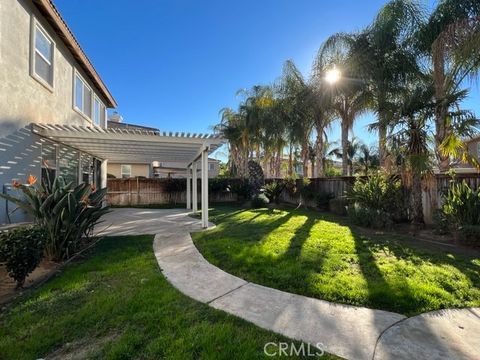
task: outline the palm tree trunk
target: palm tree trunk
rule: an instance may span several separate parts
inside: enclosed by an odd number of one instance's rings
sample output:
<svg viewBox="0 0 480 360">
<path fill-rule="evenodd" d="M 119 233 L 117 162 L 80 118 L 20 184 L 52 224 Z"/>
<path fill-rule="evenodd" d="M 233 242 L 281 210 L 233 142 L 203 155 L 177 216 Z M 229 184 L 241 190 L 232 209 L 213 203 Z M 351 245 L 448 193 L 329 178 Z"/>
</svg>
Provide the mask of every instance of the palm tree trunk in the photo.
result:
<svg viewBox="0 0 480 360">
<path fill-rule="evenodd" d="M 444 155 L 440 150 L 440 147 L 449 133 L 446 122 L 447 112 L 448 110 L 444 104 L 446 93 L 445 85 L 446 80 L 445 73 L 445 52 L 444 45 L 440 43 L 436 43 L 432 46 L 433 60 L 433 74 L 435 93 L 436 106 L 435 107 L 435 123 L 436 131 L 435 138 L 436 154 L 438 161 L 438 165 L 441 172 L 445 172 L 449 169 L 450 161 L 449 157 Z"/>
<path fill-rule="evenodd" d="M 314 175 L 315 178 L 324 176 L 324 147 L 323 130 L 321 130 L 317 128 L 317 135 L 315 144 L 315 148 L 316 154 L 315 159 L 316 163 Z"/>
<path fill-rule="evenodd" d="M 412 184 L 410 204 L 411 209 L 412 223 L 415 224 L 423 224 L 424 222 L 423 210 L 422 195 L 422 186 L 421 175 L 415 170 L 412 175 Z"/>
<path fill-rule="evenodd" d="M 348 129 L 349 131 L 348 123 L 347 119 L 342 119 L 341 129 L 341 133 L 342 155 L 342 175 L 344 176 L 348 176 L 349 171 L 348 156 Z"/>
<path fill-rule="evenodd" d="M 304 141 L 302 145 L 302 157 L 303 173 L 303 177 L 308 177 L 308 171 L 309 153 L 308 142 L 306 141 Z"/>
<path fill-rule="evenodd" d="M 384 169 L 386 161 L 387 154 L 386 143 L 387 131 L 387 127 L 384 119 L 381 118 L 378 130 L 379 136 L 379 157 L 380 167 Z"/>
<path fill-rule="evenodd" d="M 292 144 L 290 144 L 289 153 L 288 174 L 290 176 L 292 176 L 293 172 L 293 148 Z"/>
</svg>

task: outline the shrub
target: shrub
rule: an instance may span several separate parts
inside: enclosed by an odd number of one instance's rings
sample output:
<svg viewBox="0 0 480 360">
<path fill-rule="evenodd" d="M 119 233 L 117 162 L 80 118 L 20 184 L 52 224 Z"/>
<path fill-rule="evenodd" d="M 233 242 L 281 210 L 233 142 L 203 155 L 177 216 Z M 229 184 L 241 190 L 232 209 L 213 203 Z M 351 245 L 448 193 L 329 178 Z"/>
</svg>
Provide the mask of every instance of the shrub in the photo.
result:
<svg viewBox="0 0 480 360">
<path fill-rule="evenodd" d="M 348 216 L 352 222 L 356 224 L 361 226 L 375 228 L 379 229 L 388 228 L 393 225 L 393 221 L 392 217 L 378 210 L 367 208 L 361 207 L 356 204 L 350 204 L 347 209 Z"/>
<path fill-rule="evenodd" d="M 39 264 L 43 257 L 44 246 L 46 235 L 44 231 L 39 226 L 26 226 L 10 230 L 0 233 L 0 261 L 4 262 L 8 273 L 16 282 L 18 287 L 22 287 L 26 278 Z"/>
<path fill-rule="evenodd" d="M 291 175 L 293 176 L 288 176 L 284 179 L 285 189 L 290 196 L 294 196 L 297 192 L 297 179 L 295 175 Z"/>
<path fill-rule="evenodd" d="M 95 225 L 99 223 L 101 217 L 109 211 L 107 207 L 103 207 L 102 203 L 106 193 L 106 188 L 94 191 L 92 185 L 85 183 L 76 186 L 71 182 L 66 184 L 62 177 L 57 177 L 52 183 L 48 182 L 39 186 L 34 186 L 36 179 L 30 176 L 27 184 L 14 183 L 14 187 L 21 191 L 23 196 L 19 198 L 2 194 L 0 195 L 32 215 L 36 222 L 46 233 L 45 254 L 48 258 L 58 261 L 70 257 L 73 252 L 77 250 L 83 237 L 89 237 Z"/>
<path fill-rule="evenodd" d="M 317 193 L 316 196 L 317 207 L 322 210 L 326 210 L 325 211 L 329 210 L 329 204 L 330 200 L 334 198 L 334 194 L 329 192 L 321 191 Z"/>
<path fill-rule="evenodd" d="M 230 180 L 226 178 L 212 178 L 214 179 L 209 179 L 208 184 L 209 188 L 209 192 L 214 195 L 216 194 L 220 194 L 226 191 L 228 191 L 230 184 Z"/>
<path fill-rule="evenodd" d="M 285 183 L 278 181 L 274 181 L 270 183 L 269 183 L 264 186 L 264 193 L 269 200 L 277 204 L 279 203 L 280 199 L 280 197 L 285 187 Z"/>
<path fill-rule="evenodd" d="M 461 242 L 467 245 L 480 246 L 480 225 L 464 225 L 460 230 L 460 242 Z"/>
<path fill-rule="evenodd" d="M 266 194 L 259 194 L 255 196 L 254 196 L 252 200 L 252 208 L 261 208 L 266 207 L 269 203 L 269 199 L 264 195 Z"/>
<path fill-rule="evenodd" d="M 448 190 L 443 199 L 442 213 L 444 214 L 446 220 L 452 228 L 457 229 L 467 225 L 480 225 L 480 190 L 473 190 L 464 182 L 453 184 Z"/>
<path fill-rule="evenodd" d="M 249 199 L 252 195 L 253 192 L 250 183 L 245 179 L 240 179 L 239 181 L 232 184 L 231 187 L 231 191 L 236 194 L 239 198 L 243 198 L 244 200 Z"/>
<path fill-rule="evenodd" d="M 386 175 L 377 174 L 364 179 L 357 180 L 348 194 L 349 206 L 349 214 L 352 221 L 364 226 L 379 227 L 383 227 L 393 223 L 394 219 L 399 217 L 399 209 L 403 209 L 401 184 L 400 180 Z"/>
<path fill-rule="evenodd" d="M 298 190 L 303 201 L 315 199 L 315 191 L 314 186 L 310 179 L 306 178 L 302 178 L 299 185 L 299 189 Z"/>
<path fill-rule="evenodd" d="M 256 195 L 260 193 L 260 189 L 263 187 L 264 183 L 264 174 L 262 168 L 257 162 L 253 160 L 249 160 L 248 163 L 248 176 L 249 182 L 253 195 Z"/>
<path fill-rule="evenodd" d="M 181 194 L 182 193 L 186 191 L 186 179 L 172 178 L 167 178 L 164 182 L 164 190 L 168 197 L 168 202 L 171 204 L 177 204 Z"/>
<path fill-rule="evenodd" d="M 329 210 L 333 213 L 339 215 L 347 215 L 347 207 L 349 203 L 347 197 L 343 196 L 342 197 L 334 198 L 329 201 Z"/>
</svg>

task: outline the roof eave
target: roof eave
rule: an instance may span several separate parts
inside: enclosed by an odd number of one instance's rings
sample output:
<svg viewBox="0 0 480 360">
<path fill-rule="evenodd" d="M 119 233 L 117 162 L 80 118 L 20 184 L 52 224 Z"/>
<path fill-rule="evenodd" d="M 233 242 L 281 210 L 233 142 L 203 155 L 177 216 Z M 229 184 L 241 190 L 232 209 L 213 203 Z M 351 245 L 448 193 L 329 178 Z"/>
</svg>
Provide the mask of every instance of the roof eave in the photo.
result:
<svg viewBox="0 0 480 360">
<path fill-rule="evenodd" d="M 79 63 L 87 74 L 89 78 L 100 91 L 107 102 L 106 107 L 113 108 L 117 107 L 117 103 L 101 78 L 95 69 L 66 23 L 61 16 L 59 12 L 51 0 L 32 0 L 42 14 L 56 31 L 58 36 L 60 37 L 67 47 L 72 53 L 74 57 Z"/>
</svg>

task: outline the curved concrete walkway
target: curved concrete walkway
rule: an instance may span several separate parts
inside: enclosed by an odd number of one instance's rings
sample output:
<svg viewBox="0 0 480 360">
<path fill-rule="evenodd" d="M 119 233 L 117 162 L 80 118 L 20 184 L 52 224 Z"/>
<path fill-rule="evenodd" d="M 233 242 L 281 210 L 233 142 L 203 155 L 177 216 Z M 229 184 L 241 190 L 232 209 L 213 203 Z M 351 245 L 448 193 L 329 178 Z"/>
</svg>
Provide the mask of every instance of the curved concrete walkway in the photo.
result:
<svg viewBox="0 0 480 360">
<path fill-rule="evenodd" d="M 410 318 L 391 312 L 337 304 L 285 292 L 248 282 L 225 272 L 207 262 L 193 244 L 189 233 L 201 230 L 200 221 L 189 217 L 185 210 L 118 209 L 106 217 L 106 223 L 112 225 L 102 233 L 112 235 L 155 234 L 154 247 L 155 256 L 164 275 L 177 289 L 194 299 L 249 321 L 263 328 L 322 347 L 325 351 L 349 359 L 377 359 L 382 360 L 401 359 L 480 359 L 480 309 L 443 310 L 424 314 Z"/>
</svg>

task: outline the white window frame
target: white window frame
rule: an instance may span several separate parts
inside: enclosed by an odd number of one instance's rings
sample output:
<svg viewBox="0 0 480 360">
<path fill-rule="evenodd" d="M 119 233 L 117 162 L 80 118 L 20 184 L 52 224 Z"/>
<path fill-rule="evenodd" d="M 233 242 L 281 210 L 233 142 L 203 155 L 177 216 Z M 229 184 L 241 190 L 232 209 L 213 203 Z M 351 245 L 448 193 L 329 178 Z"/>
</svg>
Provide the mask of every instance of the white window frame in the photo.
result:
<svg viewBox="0 0 480 360">
<path fill-rule="evenodd" d="M 214 171 L 215 169 L 215 163 L 213 162 L 211 162 L 207 165 L 209 166 L 208 170 L 210 171 Z"/>
<path fill-rule="evenodd" d="M 124 178 L 131 178 L 132 176 L 132 165 L 130 164 L 121 164 L 120 167 L 120 176 L 123 180 L 124 176 L 125 175 L 129 175 Z M 129 168 L 129 172 L 124 172 L 123 169 L 124 166 Z"/>
<path fill-rule="evenodd" d="M 477 155 L 477 159 L 480 159 L 480 141 L 475 145 L 477 145 L 477 149 L 475 150 L 477 150 L 477 154 L 475 155 Z"/>
<path fill-rule="evenodd" d="M 30 44 L 30 76 L 32 77 L 41 84 L 53 93 L 54 88 L 55 78 L 55 55 L 56 43 L 37 19 L 32 15 L 31 25 Z M 37 28 L 51 43 L 52 58 L 51 61 L 45 58 L 41 53 L 37 51 L 36 46 L 36 32 Z M 51 84 L 36 73 L 35 68 L 35 56 L 37 53 L 48 63 L 51 65 L 52 69 L 51 80 Z"/>
<path fill-rule="evenodd" d="M 94 92 L 82 75 L 75 69 L 74 68 L 73 75 L 73 97 L 72 101 L 73 105 L 73 109 L 89 121 L 93 123 L 94 100 L 95 96 L 96 96 Z M 86 114 L 84 113 L 83 109 L 78 108 L 76 104 L 76 80 L 77 76 L 80 79 L 83 84 L 82 91 L 82 105 L 84 105 L 83 102 L 85 98 L 84 99 L 84 94 L 83 92 L 85 87 L 89 89 L 91 94 L 90 109 L 91 118 Z"/>
<path fill-rule="evenodd" d="M 106 121 L 107 115 L 106 113 L 107 109 L 105 105 L 96 94 L 94 94 L 93 98 L 92 116 L 92 120 L 93 124 L 101 127 L 105 127 L 106 125 Z M 99 104 L 100 108 L 100 112 L 99 114 L 100 118 L 98 124 L 95 121 L 95 102 L 96 100 Z M 103 108 L 103 124 L 102 121 L 102 106 Z"/>
</svg>

